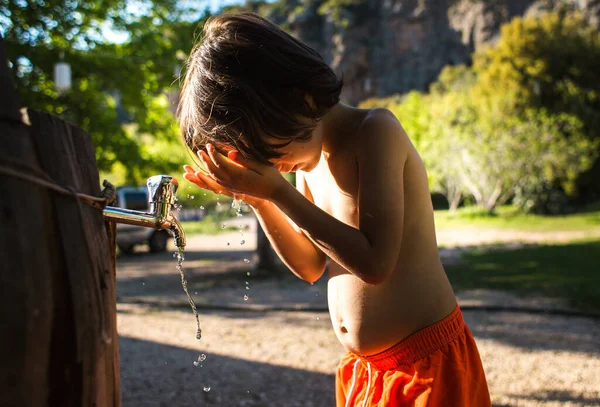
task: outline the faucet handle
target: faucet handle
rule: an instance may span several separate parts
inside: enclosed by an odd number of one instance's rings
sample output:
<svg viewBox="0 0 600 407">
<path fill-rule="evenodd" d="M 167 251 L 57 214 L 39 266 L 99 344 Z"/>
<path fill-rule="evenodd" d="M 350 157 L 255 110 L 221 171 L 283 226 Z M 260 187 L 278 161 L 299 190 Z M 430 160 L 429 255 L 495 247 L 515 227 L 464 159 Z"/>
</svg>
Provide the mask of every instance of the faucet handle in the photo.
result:
<svg viewBox="0 0 600 407">
<path fill-rule="evenodd" d="M 168 175 L 156 175 L 148 178 L 147 183 L 150 203 L 154 203 L 163 202 L 169 204 L 173 204 L 175 200 L 175 196 L 178 186 L 178 181 L 174 178 Z"/>
</svg>

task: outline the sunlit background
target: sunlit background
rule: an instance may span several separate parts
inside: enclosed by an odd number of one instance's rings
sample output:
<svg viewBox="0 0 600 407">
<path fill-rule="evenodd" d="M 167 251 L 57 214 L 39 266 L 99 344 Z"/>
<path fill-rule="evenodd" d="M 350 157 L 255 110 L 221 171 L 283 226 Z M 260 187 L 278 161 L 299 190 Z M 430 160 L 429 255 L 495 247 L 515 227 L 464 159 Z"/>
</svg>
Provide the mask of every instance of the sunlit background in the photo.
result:
<svg viewBox="0 0 600 407">
<path fill-rule="evenodd" d="M 74 0 L 8 0 L 0 3 L 0 30 L 22 106 L 49 112 L 86 130 L 93 139 L 101 178 L 142 193 L 148 176 L 170 173 L 181 180 L 178 205 L 190 243 L 186 265 L 191 287 L 206 325 L 202 343 L 194 340 L 194 322 L 179 284 L 172 255 L 146 241 L 119 244 L 118 284 L 119 322 L 124 406 L 333 406 L 333 373 L 342 351 L 329 328 L 324 280 L 312 286 L 295 280 L 262 244 L 252 212 L 245 206 L 238 212 L 228 198 L 198 189 L 181 179 L 182 165 L 193 161 L 181 142 L 175 115 L 185 61 L 207 18 L 217 13 L 251 10 L 273 21 L 317 50 L 344 80 L 343 102 L 357 107 L 386 107 L 398 117 L 426 165 L 434 207 L 441 257 L 481 351 L 495 406 L 600 406 L 600 172 L 600 5 L 592 1 L 547 0 L 457 0 L 442 2 L 386 0 L 278 0 L 274 1 Z M 208 356 L 201 367 L 191 364 L 203 353 Z"/>
</svg>

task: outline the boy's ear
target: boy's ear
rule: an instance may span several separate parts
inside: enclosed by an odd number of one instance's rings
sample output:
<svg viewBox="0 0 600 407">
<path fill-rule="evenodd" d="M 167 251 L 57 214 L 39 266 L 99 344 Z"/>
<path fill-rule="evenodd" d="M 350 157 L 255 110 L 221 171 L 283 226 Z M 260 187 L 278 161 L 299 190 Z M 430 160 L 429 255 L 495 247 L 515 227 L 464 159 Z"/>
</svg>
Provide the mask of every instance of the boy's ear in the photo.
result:
<svg viewBox="0 0 600 407">
<path fill-rule="evenodd" d="M 311 94 L 305 93 L 304 96 L 305 103 L 312 109 L 316 109 L 316 103 L 315 103 L 313 98 Z"/>
</svg>

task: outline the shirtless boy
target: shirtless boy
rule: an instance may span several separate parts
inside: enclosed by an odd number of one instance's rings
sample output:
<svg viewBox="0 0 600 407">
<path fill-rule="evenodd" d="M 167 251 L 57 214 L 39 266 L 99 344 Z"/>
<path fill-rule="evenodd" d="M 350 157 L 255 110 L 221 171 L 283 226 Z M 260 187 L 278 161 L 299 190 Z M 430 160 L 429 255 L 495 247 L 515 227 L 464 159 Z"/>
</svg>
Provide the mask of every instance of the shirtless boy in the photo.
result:
<svg viewBox="0 0 600 407">
<path fill-rule="evenodd" d="M 242 199 L 252 207 L 278 255 L 294 274 L 311 283 L 321 278 L 328 258 L 328 303 L 333 329 L 348 353 L 339 365 L 336 381 L 336 406 L 491 406 L 484 372 L 474 339 L 465 323 L 438 255 L 432 206 L 425 167 L 406 133 L 393 114 L 384 109 L 358 109 L 339 102 L 342 83 L 316 52 L 293 38 L 273 24 L 251 13 L 214 16 L 204 27 L 204 36 L 189 58 L 179 109 L 180 126 L 187 146 L 200 158 L 202 172 L 186 165 L 184 177 L 199 187 Z M 297 172 L 297 190 L 283 178 L 280 172 Z"/>
</svg>

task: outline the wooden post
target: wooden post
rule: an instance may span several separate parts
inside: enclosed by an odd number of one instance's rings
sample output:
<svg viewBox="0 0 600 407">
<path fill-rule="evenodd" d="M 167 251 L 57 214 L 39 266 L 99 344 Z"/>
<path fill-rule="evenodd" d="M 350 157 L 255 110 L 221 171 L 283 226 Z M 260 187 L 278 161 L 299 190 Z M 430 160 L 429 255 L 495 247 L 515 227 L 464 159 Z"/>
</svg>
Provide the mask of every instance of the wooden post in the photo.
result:
<svg viewBox="0 0 600 407">
<path fill-rule="evenodd" d="M 74 197 L 64 195 L 0 171 L 0 254 L 2 261 L 0 276 L 0 314 L 3 330 L 0 341 L 3 362 L 0 372 L 0 406 L 51 406 L 112 407 L 121 405 L 116 320 L 115 261 L 114 228 L 106 224 L 101 211 L 84 204 Z M 22 119 L 0 37 L 0 167 L 39 177 L 42 171 L 58 184 L 89 195 L 100 196 L 100 187 L 93 146 L 89 134 L 51 115 L 28 111 L 30 125 Z"/>
</svg>

